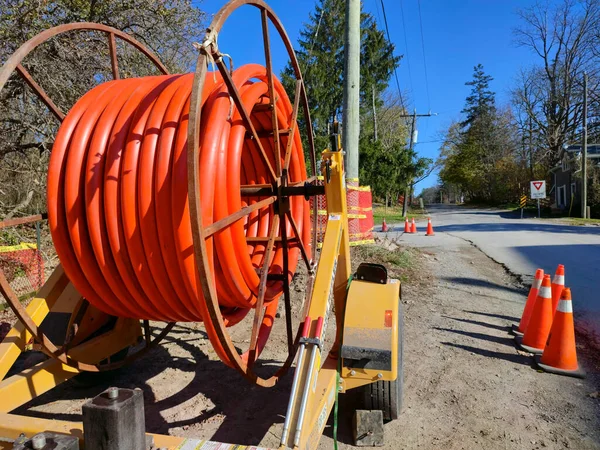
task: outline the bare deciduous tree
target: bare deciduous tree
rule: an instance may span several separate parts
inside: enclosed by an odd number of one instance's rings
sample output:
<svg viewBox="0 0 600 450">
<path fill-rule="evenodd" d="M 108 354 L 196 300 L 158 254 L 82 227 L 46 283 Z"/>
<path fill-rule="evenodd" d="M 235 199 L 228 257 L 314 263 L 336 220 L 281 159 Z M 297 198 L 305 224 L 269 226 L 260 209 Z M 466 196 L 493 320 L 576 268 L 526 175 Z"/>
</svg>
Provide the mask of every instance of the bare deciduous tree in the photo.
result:
<svg viewBox="0 0 600 450">
<path fill-rule="evenodd" d="M 596 48 L 600 26 L 600 3 L 596 0 L 564 0 L 556 6 L 541 2 L 519 12 L 523 25 L 515 30 L 517 43 L 530 49 L 538 58 L 539 63 L 530 68 L 521 71 L 517 87 L 513 92 L 513 101 L 522 133 L 529 134 L 531 139 L 537 139 L 545 148 L 538 154 L 530 155 L 532 168 L 534 164 L 541 162 L 546 169 L 555 165 L 562 155 L 564 144 L 572 142 L 576 137 L 581 125 L 582 103 L 582 90 L 581 83 L 583 72 L 587 71 L 593 83 L 590 88 L 597 91 L 600 72 L 600 56 Z M 530 135 L 534 132 L 538 135 L 534 138 Z"/>
<path fill-rule="evenodd" d="M 96 22 L 111 26 L 131 34 L 154 52 L 172 73 L 186 72 L 192 69 L 197 53 L 192 43 L 202 38 L 205 22 L 205 14 L 187 0 L 171 0 L 167 2 L 157 2 L 150 0 L 93 0 L 76 2 L 61 0 L 51 2 L 0 0 L 0 63 L 4 63 L 23 43 L 42 31 L 58 25 L 73 22 Z M 46 173 L 49 156 L 59 122 L 17 74 L 13 74 L 0 94 L 0 212 L 0 219 L 22 214 L 28 214 L 45 210 Z M 90 31 L 66 33 L 55 37 L 38 47 L 24 59 L 23 65 L 36 81 L 62 111 L 66 113 L 82 95 L 93 87 L 112 78 L 107 34 Z M 146 56 L 128 44 L 117 39 L 117 52 L 121 78 L 160 74 Z"/>
</svg>

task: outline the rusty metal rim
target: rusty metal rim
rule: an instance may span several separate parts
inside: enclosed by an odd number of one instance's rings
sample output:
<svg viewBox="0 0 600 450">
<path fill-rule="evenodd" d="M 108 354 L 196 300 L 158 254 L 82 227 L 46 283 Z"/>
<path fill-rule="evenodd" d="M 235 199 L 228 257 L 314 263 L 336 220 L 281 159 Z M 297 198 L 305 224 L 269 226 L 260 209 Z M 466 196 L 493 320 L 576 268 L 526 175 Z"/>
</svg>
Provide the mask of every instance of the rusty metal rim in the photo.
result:
<svg viewBox="0 0 600 450">
<path fill-rule="evenodd" d="M 39 85 L 32 80 L 29 74 L 21 64 L 24 58 L 38 46 L 55 36 L 68 32 L 75 31 L 100 31 L 108 34 L 109 39 L 107 44 L 111 55 L 111 65 L 114 79 L 119 78 L 115 39 L 117 37 L 127 42 L 132 45 L 146 56 L 164 74 L 168 74 L 168 70 L 160 61 L 157 56 L 148 49 L 141 43 L 129 35 L 117 29 L 105 25 L 87 22 L 60 25 L 47 30 L 33 37 L 19 47 L 5 63 L 0 71 L 0 92 L 12 74 L 15 70 L 24 78 L 27 83 L 60 121 L 64 118 L 64 114 L 56 106 Z"/>
<path fill-rule="evenodd" d="M 202 93 L 207 71 L 208 57 L 218 52 L 216 45 L 217 36 L 229 15 L 239 7 L 247 5 L 260 9 L 263 23 L 263 35 L 267 65 L 267 77 L 269 81 L 269 91 L 272 92 L 272 68 L 270 64 L 270 44 L 268 38 L 268 19 L 274 25 L 286 48 L 295 73 L 299 95 L 302 102 L 306 124 L 313 176 L 317 175 L 312 128 L 305 89 L 299 65 L 290 40 L 280 21 L 271 8 L 263 0 L 231 0 L 218 11 L 207 31 L 208 45 L 202 45 L 195 70 L 190 107 L 190 125 L 188 131 L 187 166 L 188 174 L 188 193 L 195 261 L 198 269 L 196 276 L 198 285 L 202 287 L 202 292 L 210 317 L 204 318 L 205 326 L 213 328 L 215 335 L 208 334 L 214 344 L 222 348 L 233 366 L 252 382 L 265 387 L 273 386 L 281 376 L 285 374 L 293 362 L 297 340 L 297 335 L 290 346 L 287 359 L 271 378 L 262 378 L 253 371 L 252 361 L 248 364 L 242 360 L 227 331 L 220 312 L 215 282 L 209 268 L 206 244 L 207 230 L 202 224 L 199 170 L 199 146 L 201 115 Z M 227 84 L 229 77 L 222 58 L 217 58 L 217 65 Z M 285 171 L 281 171 L 278 163 L 276 185 L 287 184 Z M 311 239 L 313 252 L 316 250 L 316 219 Z M 234 87 L 228 85 L 229 92 L 235 101 L 239 100 Z M 259 322 L 255 317 L 252 333 L 253 337 L 257 334 L 255 328 Z M 286 303 L 286 317 L 291 317 Z M 284 295 L 289 303 L 289 292 Z M 284 259 L 284 274 L 286 274 L 286 262 Z M 288 325 L 288 341 L 290 341 L 290 331 Z M 274 130 L 274 136 L 278 135 L 278 130 Z M 285 284 L 288 290 L 287 275 Z M 275 144 L 278 148 L 279 142 L 275 140 Z M 282 242 L 287 238 L 282 235 Z M 246 112 L 241 111 L 242 118 Z M 252 133 L 256 133 L 250 125 Z M 285 218 L 280 215 L 281 222 Z M 276 121 L 272 124 L 277 127 Z M 271 245 L 273 240 L 270 235 Z"/>
<path fill-rule="evenodd" d="M 50 111 L 62 122 L 65 115 L 54 103 L 45 92 L 32 78 L 29 73 L 21 64 L 24 58 L 39 45 L 56 36 L 67 32 L 87 30 L 100 31 L 108 34 L 108 40 L 113 78 L 118 80 L 119 76 L 115 38 L 117 37 L 132 45 L 150 59 L 153 64 L 164 74 L 168 74 L 168 70 L 153 53 L 141 43 L 122 31 L 102 24 L 84 22 L 61 25 L 47 30 L 35 36 L 23 44 L 5 63 L 0 71 L 0 92 L 4 87 L 7 81 L 15 70 L 23 77 L 25 81 L 48 107 Z M 118 362 L 103 364 L 89 364 L 78 361 L 68 356 L 68 345 L 58 348 L 37 326 L 20 302 L 0 268 L 0 291 L 7 300 L 9 305 L 17 317 L 40 345 L 43 352 L 49 356 L 63 363 L 80 371 L 99 372 L 117 369 L 133 361 L 142 356 L 159 343 L 173 327 L 176 323 L 167 323 L 159 335 L 152 339 L 149 333 L 149 327 L 145 324 L 145 346 L 137 352 Z M 15 219 L 0 223 L 4 227 L 17 225 L 45 219 L 47 215 L 45 213 L 41 215 Z"/>
</svg>

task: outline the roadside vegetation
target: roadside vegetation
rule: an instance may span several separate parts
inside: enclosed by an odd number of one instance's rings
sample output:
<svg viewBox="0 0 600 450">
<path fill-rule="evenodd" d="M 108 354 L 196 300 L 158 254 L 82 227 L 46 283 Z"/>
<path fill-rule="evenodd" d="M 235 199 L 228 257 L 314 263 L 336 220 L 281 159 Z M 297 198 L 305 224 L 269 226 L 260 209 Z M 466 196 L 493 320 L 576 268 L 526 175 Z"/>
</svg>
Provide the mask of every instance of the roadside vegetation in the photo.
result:
<svg viewBox="0 0 600 450">
<path fill-rule="evenodd" d="M 388 271 L 388 276 L 394 278 L 398 279 L 402 282 L 419 278 L 421 274 L 422 264 L 422 254 L 420 250 L 416 248 L 406 247 L 399 247 L 392 242 L 387 242 L 387 248 L 380 243 L 374 245 L 370 245 L 351 247 L 352 266 L 356 268 L 362 262 L 370 262 L 384 265 Z"/>
<path fill-rule="evenodd" d="M 403 215 L 402 206 L 398 206 L 388 207 L 386 213 L 386 209 L 383 205 L 377 206 L 373 205 L 373 211 L 374 223 L 378 225 L 382 224 L 384 217 L 388 224 L 404 222 L 405 218 Z M 421 209 L 409 208 L 407 215 L 410 221 L 412 218 L 419 219 L 427 217 L 426 211 Z"/>
<path fill-rule="evenodd" d="M 451 201 L 462 198 L 468 201 L 497 205 L 518 201 L 520 195 L 529 193 L 529 180 L 546 180 L 548 193 L 554 204 L 553 177 L 552 171 L 566 159 L 572 159 L 574 155 L 564 152 L 567 146 L 582 143 L 583 108 L 583 73 L 588 73 L 588 144 L 600 143 L 600 36 L 600 3 L 592 0 L 575 1 L 539 3 L 519 10 L 520 24 L 514 31 L 515 43 L 531 53 L 531 64 L 516 70 L 510 100 L 507 104 L 499 104 L 492 88 L 493 74 L 488 74 L 480 63 L 475 66 L 472 80 L 465 83 L 473 89 L 465 101 L 461 117 L 455 119 L 444 133 L 439 160 L 439 185 L 423 191 L 422 195 L 428 202 L 439 202 L 440 196 Z M 600 217 L 600 167 L 597 159 L 588 159 L 588 204 L 591 208 L 593 217 Z M 581 157 L 575 155 L 570 183 L 581 182 Z"/>
<path fill-rule="evenodd" d="M 419 157 L 416 151 L 409 147 L 411 120 L 406 106 L 408 100 L 392 82 L 394 71 L 399 67 L 402 57 L 388 39 L 386 33 L 373 15 L 363 12 L 361 16 L 361 53 L 359 169 L 360 185 L 371 186 L 374 201 L 385 201 L 392 206 L 397 203 L 390 200 L 399 198 L 412 191 L 415 184 L 434 169 L 433 159 Z M 306 87 L 317 152 L 329 146 L 329 132 L 331 123 L 335 121 L 342 122 L 343 88 L 345 0 L 317 0 L 313 13 L 300 33 L 296 50 Z M 288 65 L 281 74 L 281 79 L 291 99 L 294 95 L 295 83 L 292 66 Z M 303 118 L 300 114 L 301 130 Z"/>
</svg>

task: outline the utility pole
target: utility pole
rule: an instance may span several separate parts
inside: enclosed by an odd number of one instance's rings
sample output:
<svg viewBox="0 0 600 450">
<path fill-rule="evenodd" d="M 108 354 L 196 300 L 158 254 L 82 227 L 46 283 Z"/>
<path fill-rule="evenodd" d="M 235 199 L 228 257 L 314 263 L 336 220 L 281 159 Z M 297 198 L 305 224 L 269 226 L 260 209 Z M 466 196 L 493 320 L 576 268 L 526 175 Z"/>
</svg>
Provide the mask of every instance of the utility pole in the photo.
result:
<svg viewBox="0 0 600 450">
<path fill-rule="evenodd" d="M 407 115 L 403 114 L 398 117 L 405 118 L 411 117 L 412 119 L 409 146 L 410 151 L 412 152 L 414 145 L 414 134 L 416 125 L 416 121 L 417 117 L 430 117 L 438 114 L 437 113 L 417 114 L 415 109 L 412 115 Z M 410 193 L 412 189 L 412 179 L 408 186 L 406 187 L 405 192 L 403 206 L 403 217 L 406 217 L 408 205 L 408 200 Z"/>
<path fill-rule="evenodd" d="M 360 17 L 361 7 L 360 0 L 346 0 L 346 7 L 345 16 L 346 22 L 345 33 L 344 84 L 343 107 L 343 128 L 342 143 L 343 149 L 346 153 L 346 178 L 353 181 L 358 179 L 359 173 L 359 101 L 360 79 Z"/>
<path fill-rule="evenodd" d="M 582 182 L 581 205 L 581 218 L 587 218 L 587 114 L 588 88 L 587 90 L 588 77 L 587 72 L 584 72 L 584 80 L 583 87 L 584 91 L 583 110 L 583 131 L 582 154 Z"/>
</svg>

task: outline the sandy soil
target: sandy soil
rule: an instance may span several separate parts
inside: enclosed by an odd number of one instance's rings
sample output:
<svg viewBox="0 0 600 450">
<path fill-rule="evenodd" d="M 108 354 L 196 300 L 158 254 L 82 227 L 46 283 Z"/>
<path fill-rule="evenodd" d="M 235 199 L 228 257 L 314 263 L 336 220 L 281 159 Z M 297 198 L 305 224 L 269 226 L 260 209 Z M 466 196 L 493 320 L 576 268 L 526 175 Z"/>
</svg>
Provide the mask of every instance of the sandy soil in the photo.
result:
<svg viewBox="0 0 600 450">
<path fill-rule="evenodd" d="M 419 268 L 408 277 L 405 270 L 395 269 L 394 275 L 405 279 L 402 290 L 405 309 L 405 381 L 404 412 L 398 420 L 385 425 L 386 448 L 512 449 L 563 448 L 585 449 L 600 448 L 600 378 L 593 352 L 580 344 L 580 355 L 589 374 L 586 381 L 536 372 L 529 355 L 516 350 L 506 327 L 520 316 L 526 293 L 518 282 L 476 248 L 465 244 L 425 248 L 416 257 Z M 277 447 L 292 378 L 289 374 L 274 388 L 267 390 L 251 386 L 239 375 L 219 362 L 199 325 L 180 324 L 163 344 L 143 359 L 107 377 L 77 377 L 19 409 L 17 413 L 67 420 L 79 420 L 83 403 L 109 386 L 138 387 L 145 391 L 147 431 L 229 442 Z M 282 316 L 277 322 L 265 356 L 264 370 L 268 370 L 285 353 L 284 321 Z M 351 447 L 350 418 L 356 404 L 356 395 L 348 394 L 340 400 L 340 448 Z M 243 348 L 249 340 L 247 322 L 232 329 L 235 343 Z M 319 446 L 323 449 L 334 448 L 329 425 Z M 303 286 L 299 282 L 294 291 L 297 299 L 302 298 Z M 405 252 L 393 243 L 384 242 L 395 253 Z M 296 300 L 294 309 L 295 317 L 300 315 L 301 301 Z M 374 259 L 382 256 L 373 251 Z"/>
</svg>

